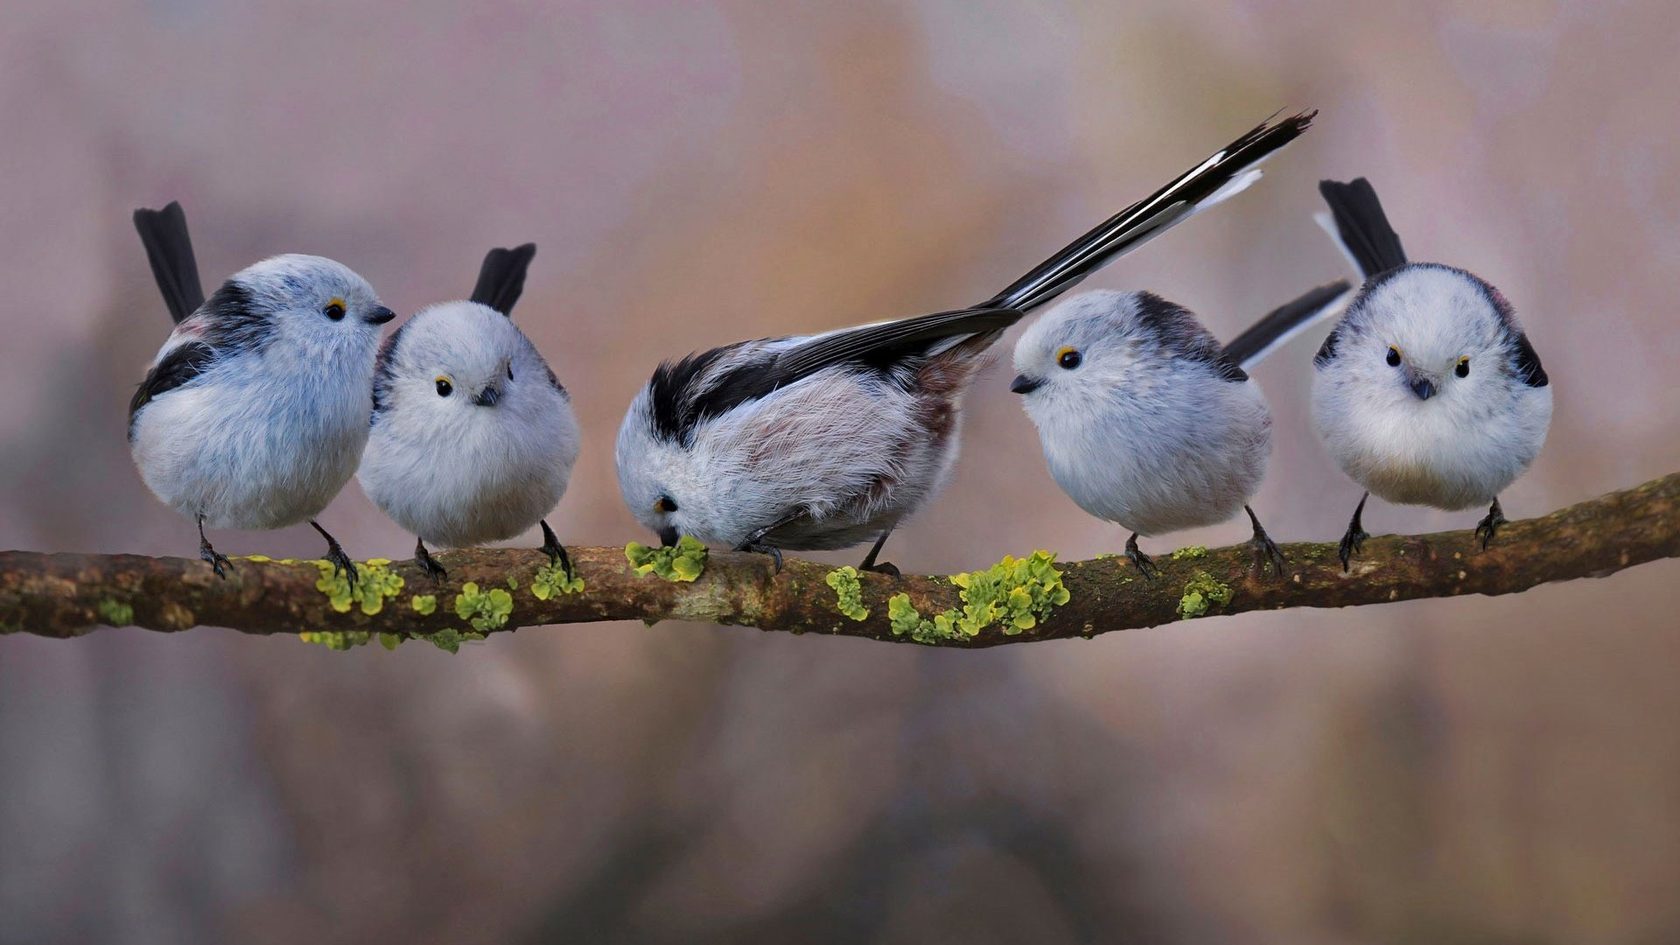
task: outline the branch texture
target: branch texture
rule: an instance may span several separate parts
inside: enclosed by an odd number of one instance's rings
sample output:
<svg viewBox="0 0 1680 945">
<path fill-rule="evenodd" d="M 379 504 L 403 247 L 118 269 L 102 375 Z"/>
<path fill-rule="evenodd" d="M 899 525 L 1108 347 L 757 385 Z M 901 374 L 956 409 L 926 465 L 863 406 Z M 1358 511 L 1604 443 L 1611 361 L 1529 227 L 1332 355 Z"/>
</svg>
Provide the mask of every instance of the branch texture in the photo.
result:
<svg viewBox="0 0 1680 945">
<path fill-rule="evenodd" d="M 358 589 L 323 575 L 322 563 L 236 559 L 229 580 L 217 579 L 199 559 L 0 551 L 0 632 L 68 638 L 101 626 L 130 625 L 167 632 L 217 625 L 248 633 L 363 632 L 414 636 L 511 631 L 520 627 L 616 620 L 682 620 L 884 640 L 971 647 L 1085 636 L 1206 616 L 1297 607 L 1342 607 L 1430 597 L 1517 593 L 1543 583 L 1597 577 L 1657 559 L 1680 557 L 1680 472 L 1501 529 L 1494 546 L 1482 552 L 1470 531 L 1371 538 L 1349 575 L 1341 572 L 1333 544 L 1299 543 L 1283 546 L 1290 565 L 1283 579 L 1255 575 L 1247 545 L 1158 556 L 1161 578 L 1146 581 L 1121 557 L 1059 564 L 1067 602 L 1045 608 L 1029 628 L 1001 620 L 939 636 L 914 630 L 917 618 L 960 615 L 976 598 L 949 577 L 857 575 L 856 596 L 847 603 L 829 579 L 836 569 L 792 558 L 778 575 L 765 555 L 714 552 L 691 583 L 635 572 L 621 548 L 571 548 L 570 554 L 586 586 L 573 593 L 556 587 L 545 556 L 532 550 L 490 549 L 440 554 L 450 579 L 436 585 L 412 562 L 366 565 Z M 843 568 L 840 589 L 852 586 Z"/>
</svg>

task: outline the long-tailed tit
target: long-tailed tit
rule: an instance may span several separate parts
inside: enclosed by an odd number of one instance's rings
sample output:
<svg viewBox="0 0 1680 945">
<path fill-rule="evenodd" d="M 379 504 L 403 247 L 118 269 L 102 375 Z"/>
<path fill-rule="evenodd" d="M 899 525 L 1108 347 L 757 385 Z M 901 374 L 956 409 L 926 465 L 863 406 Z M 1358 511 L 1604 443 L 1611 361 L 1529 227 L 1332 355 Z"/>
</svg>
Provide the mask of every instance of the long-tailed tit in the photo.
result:
<svg viewBox="0 0 1680 945">
<path fill-rule="evenodd" d="M 561 499 L 579 451 L 579 429 L 568 394 L 533 344 L 513 323 L 510 313 L 522 292 L 535 244 L 493 249 L 485 258 L 471 298 L 424 308 L 392 333 L 380 350 L 375 378 L 371 438 L 357 477 L 370 498 L 396 522 L 417 536 L 415 560 L 437 579 L 447 574 L 428 552 L 425 542 L 446 547 L 467 547 L 511 538 L 540 523 L 544 541 L 541 549 L 570 573 L 572 563 L 544 518 Z"/>
<path fill-rule="evenodd" d="M 128 435 L 133 458 L 146 484 L 159 499 L 198 522 L 201 557 L 223 578 L 229 563 L 206 539 L 203 528 L 275 529 L 307 521 L 328 543 L 327 559 L 355 579 L 355 566 L 336 541 L 314 520 L 354 473 L 367 438 L 373 364 L 382 325 L 394 317 L 363 278 L 337 261 L 310 255 L 277 255 L 237 272 L 205 300 L 184 215 L 178 203 L 159 210 L 138 209 L 133 217 L 163 299 L 176 325 L 130 402 Z"/>
<path fill-rule="evenodd" d="M 1546 372 L 1503 294 L 1468 271 L 1432 263 L 1410 263 L 1371 185 L 1362 177 L 1349 183 L 1323 181 L 1319 188 L 1333 215 L 1334 233 L 1366 281 L 1314 358 L 1313 411 L 1318 432 L 1342 469 L 1365 489 L 1341 543 L 1340 556 L 1345 570 L 1367 536 L 1360 520 L 1365 503 L 1371 493 L 1391 502 L 1457 510 L 1492 503 L 1476 529 L 1484 550 L 1505 520 L 1497 495 L 1530 466 L 1547 436 L 1553 397 Z"/>
<path fill-rule="evenodd" d="M 875 539 L 861 567 L 892 571 L 876 557 L 891 530 L 946 482 L 957 454 L 962 397 L 996 339 L 1025 312 L 1049 302 L 1101 267 L 1198 211 L 1249 186 L 1259 175 L 1258 163 L 1302 133 L 1314 117 L 1309 113 L 1261 125 L 1087 233 L 996 295 L 970 308 L 810 335 L 739 342 L 662 364 L 632 403 L 619 432 L 616 455 L 621 493 L 635 517 L 668 543 L 685 533 L 707 542 L 769 553 L 780 562 L 780 550 L 838 549 Z"/>
<path fill-rule="evenodd" d="M 1269 562 L 1281 576 L 1285 561 L 1248 504 L 1263 479 L 1269 454 L 1271 419 L 1263 393 L 1245 371 L 1292 335 L 1336 310 L 1351 287 L 1343 280 L 1314 290 L 1278 309 L 1223 348 L 1190 311 L 1147 292 L 1092 291 L 1064 301 L 1029 327 L 1017 343 L 1013 360 L 1018 373 L 1011 386 L 1039 431 L 1044 454 L 1056 483 L 1086 512 L 1132 530 L 1124 552 L 1146 577 L 1157 572 L 1150 558 L 1138 548 L 1137 538 L 1222 522 L 1244 509 L 1252 524 L 1256 568 L 1262 571 Z"/>
</svg>

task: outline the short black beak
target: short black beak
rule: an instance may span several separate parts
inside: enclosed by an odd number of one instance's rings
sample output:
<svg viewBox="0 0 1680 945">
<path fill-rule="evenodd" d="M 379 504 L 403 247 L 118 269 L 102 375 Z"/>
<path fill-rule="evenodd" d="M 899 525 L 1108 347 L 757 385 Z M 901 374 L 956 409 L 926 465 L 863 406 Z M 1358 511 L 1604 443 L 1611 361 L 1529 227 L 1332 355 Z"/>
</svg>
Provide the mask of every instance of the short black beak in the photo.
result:
<svg viewBox="0 0 1680 945">
<path fill-rule="evenodd" d="M 494 406 L 498 403 L 500 395 L 498 389 L 493 385 L 485 388 L 476 396 L 472 398 L 471 402 L 477 406 Z"/>
<path fill-rule="evenodd" d="M 364 316 L 364 320 L 369 323 L 377 325 L 384 324 L 394 319 L 395 313 L 391 310 L 383 306 L 375 306 Z"/>
<path fill-rule="evenodd" d="M 1436 386 L 1430 381 L 1423 378 L 1415 378 L 1410 381 L 1410 388 L 1420 400 L 1427 400 L 1436 394 Z"/>
<path fill-rule="evenodd" d="M 1016 376 L 1009 387 L 1012 392 L 1023 395 L 1027 394 L 1039 388 L 1044 382 L 1040 379 L 1034 378 L 1022 374 Z"/>
<path fill-rule="evenodd" d="M 673 547 L 677 545 L 679 540 L 679 535 L 677 529 L 673 526 L 667 526 L 658 530 L 658 533 L 663 547 Z"/>
</svg>

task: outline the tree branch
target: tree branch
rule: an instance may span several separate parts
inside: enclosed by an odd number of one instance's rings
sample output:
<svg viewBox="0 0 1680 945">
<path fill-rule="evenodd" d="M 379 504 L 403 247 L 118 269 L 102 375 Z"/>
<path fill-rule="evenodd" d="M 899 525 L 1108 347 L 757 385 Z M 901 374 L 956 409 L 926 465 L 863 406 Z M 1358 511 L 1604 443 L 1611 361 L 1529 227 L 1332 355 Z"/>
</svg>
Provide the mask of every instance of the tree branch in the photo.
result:
<svg viewBox="0 0 1680 945">
<path fill-rule="evenodd" d="M 451 579 L 436 586 L 410 561 L 372 570 L 395 596 L 374 598 L 379 612 L 367 615 L 359 604 L 342 613 L 317 585 L 323 578 L 317 564 L 235 559 L 235 569 L 225 582 L 197 559 L 0 552 L 0 632 L 68 638 L 99 626 L 125 624 L 167 632 L 221 625 L 254 635 L 311 631 L 363 631 L 421 636 L 464 630 L 475 616 L 486 633 L 528 626 L 616 620 L 684 620 L 905 642 L 911 636 L 893 634 L 887 599 L 902 592 L 923 616 L 963 607 L 962 591 L 944 577 L 859 575 L 866 620 L 843 616 L 826 566 L 790 558 L 778 576 L 762 554 L 712 553 L 699 579 L 687 584 L 635 573 L 620 548 L 571 548 L 585 591 L 538 599 L 532 584 L 547 559 L 535 550 L 481 549 L 440 555 Z M 1080 636 L 1157 625 L 1193 616 L 1300 607 L 1342 607 L 1430 597 L 1516 593 L 1543 583 L 1604 576 L 1654 559 L 1680 557 L 1680 472 L 1503 528 L 1492 548 L 1481 552 L 1470 531 L 1371 538 L 1350 574 L 1341 573 L 1333 544 L 1297 543 L 1283 547 L 1291 566 L 1284 580 L 1254 576 L 1247 545 L 1157 559 L 1163 575 L 1156 581 L 1142 580 L 1124 559 L 1107 558 L 1059 565 L 1070 599 L 1030 629 L 1010 635 L 997 623 L 944 644 L 975 647 Z M 512 612 L 475 608 L 493 587 L 507 590 Z M 435 611 L 424 615 L 414 606 L 416 594 L 435 597 Z M 480 589 L 462 596 L 465 581 Z"/>
</svg>

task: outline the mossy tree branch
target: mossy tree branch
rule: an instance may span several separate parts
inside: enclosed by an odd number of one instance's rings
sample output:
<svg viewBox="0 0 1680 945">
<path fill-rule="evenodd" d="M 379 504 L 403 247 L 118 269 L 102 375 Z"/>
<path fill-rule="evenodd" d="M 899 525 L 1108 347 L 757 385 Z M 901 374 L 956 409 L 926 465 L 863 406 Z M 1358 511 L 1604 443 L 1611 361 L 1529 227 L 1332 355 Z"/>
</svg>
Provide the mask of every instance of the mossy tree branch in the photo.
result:
<svg viewBox="0 0 1680 945">
<path fill-rule="evenodd" d="M 225 582 L 197 559 L 0 552 L 0 631 L 63 638 L 81 635 L 98 626 L 128 624 L 162 632 L 217 625 L 255 634 L 354 630 L 420 636 L 468 629 L 496 632 L 531 626 L 615 620 L 682 620 L 898 641 L 888 614 L 888 598 L 902 593 L 922 616 L 963 608 L 963 591 L 943 577 L 860 575 L 850 613 L 869 612 L 861 621 L 843 614 L 830 567 L 790 558 L 779 575 L 763 555 L 713 552 L 697 580 L 680 583 L 634 572 L 621 548 L 571 548 L 586 589 L 572 594 L 554 588 L 540 552 L 506 549 L 464 551 L 439 556 L 451 578 L 436 586 L 411 562 L 367 569 L 366 594 L 352 601 L 345 586 L 323 580 L 318 564 L 235 559 L 235 569 Z M 1156 581 L 1142 580 L 1124 559 L 1106 558 L 1059 565 L 1069 598 L 1029 629 L 1009 634 L 1001 622 L 941 643 L 972 647 L 1073 637 L 1162 624 L 1190 617 L 1298 607 L 1343 607 L 1421 598 L 1517 593 L 1544 583 L 1607 575 L 1655 559 L 1680 557 L 1680 472 L 1503 528 L 1494 546 L 1482 552 L 1470 531 L 1371 538 L 1350 574 L 1342 574 L 1332 544 L 1300 543 L 1284 546 L 1291 567 L 1283 579 L 1255 577 L 1247 545 L 1158 559 L 1163 575 Z"/>
</svg>

